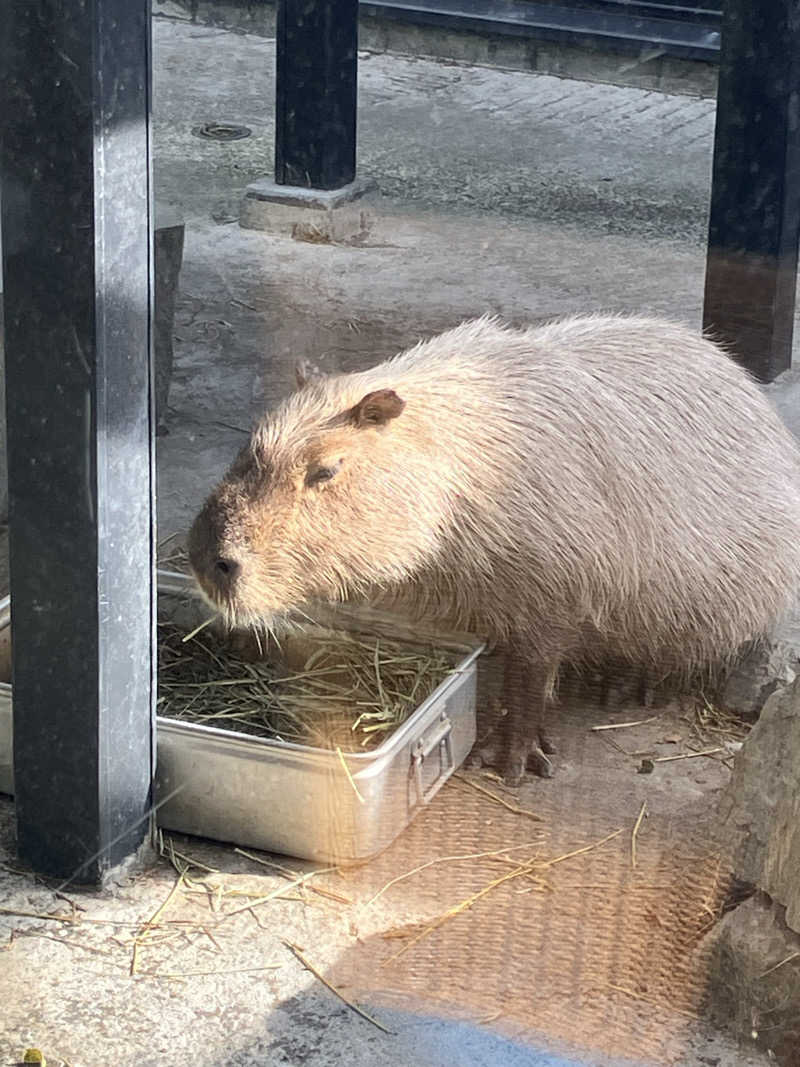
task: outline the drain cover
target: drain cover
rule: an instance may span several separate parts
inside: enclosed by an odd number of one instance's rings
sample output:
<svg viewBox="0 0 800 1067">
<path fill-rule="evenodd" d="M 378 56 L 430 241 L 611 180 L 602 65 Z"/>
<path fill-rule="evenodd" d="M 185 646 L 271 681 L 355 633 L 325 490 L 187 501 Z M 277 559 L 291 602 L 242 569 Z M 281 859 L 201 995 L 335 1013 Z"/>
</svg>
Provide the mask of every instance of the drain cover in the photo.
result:
<svg viewBox="0 0 800 1067">
<path fill-rule="evenodd" d="M 192 133 L 196 136 L 207 139 L 222 141 L 231 141 L 249 137 L 252 133 L 251 129 L 245 126 L 226 123 L 208 122 L 193 128 Z"/>
</svg>

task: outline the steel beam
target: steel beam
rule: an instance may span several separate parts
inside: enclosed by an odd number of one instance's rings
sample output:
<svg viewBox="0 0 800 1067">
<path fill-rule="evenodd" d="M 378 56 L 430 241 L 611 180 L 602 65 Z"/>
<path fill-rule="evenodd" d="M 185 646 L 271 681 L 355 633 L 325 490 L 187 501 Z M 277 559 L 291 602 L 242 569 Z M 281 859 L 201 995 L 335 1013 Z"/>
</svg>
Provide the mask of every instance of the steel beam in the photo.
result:
<svg viewBox="0 0 800 1067">
<path fill-rule="evenodd" d="M 41 873 L 86 883 L 100 883 L 107 872 L 138 851 L 148 832 L 154 749 L 154 495 L 151 330 L 152 237 L 149 120 L 150 98 L 150 6 L 148 0 L 1 0 L 0 109 L 2 206 L 13 645 L 14 770 L 19 855 Z"/>
<path fill-rule="evenodd" d="M 723 20 L 704 306 L 704 327 L 729 344 L 733 354 L 758 380 L 770 381 L 791 364 L 800 217 L 800 0 L 727 0 Z"/>
<path fill-rule="evenodd" d="M 275 180 L 277 184 L 324 190 L 337 189 L 350 184 L 355 178 L 356 168 L 357 52 L 358 42 L 358 0 L 278 0 L 276 36 L 276 111 Z"/>
</svg>

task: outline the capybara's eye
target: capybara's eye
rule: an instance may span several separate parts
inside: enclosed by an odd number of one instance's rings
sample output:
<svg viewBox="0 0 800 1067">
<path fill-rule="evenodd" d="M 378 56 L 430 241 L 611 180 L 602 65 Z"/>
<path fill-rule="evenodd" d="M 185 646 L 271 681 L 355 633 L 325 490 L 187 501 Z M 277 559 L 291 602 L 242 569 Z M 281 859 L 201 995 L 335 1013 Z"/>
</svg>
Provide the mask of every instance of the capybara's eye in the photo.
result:
<svg viewBox="0 0 800 1067">
<path fill-rule="evenodd" d="M 340 464 L 334 466 L 316 466 L 309 469 L 307 473 L 305 481 L 307 486 L 313 486 L 330 480 L 335 476 L 338 471 Z"/>
</svg>

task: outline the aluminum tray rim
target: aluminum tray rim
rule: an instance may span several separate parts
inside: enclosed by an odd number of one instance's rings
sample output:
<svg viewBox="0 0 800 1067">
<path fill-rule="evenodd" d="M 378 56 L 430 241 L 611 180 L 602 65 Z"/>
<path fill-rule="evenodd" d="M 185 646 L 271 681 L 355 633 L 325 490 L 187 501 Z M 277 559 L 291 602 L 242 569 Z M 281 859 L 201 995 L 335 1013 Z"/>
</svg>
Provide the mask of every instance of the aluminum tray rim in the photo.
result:
<svg viewBox="0 0 800 1067">
<path fill-rule="evenodd" d="M 320 747 L 260 737 L 233 730 L 229 730 L 157 715 L 156 720 L 159 726 L 176 733 L 228 742 L 232 741 L 239 747 L 265 751 L 310 754 L 318 758 L 338 762 L 340 758 L 337 751 Z M 459 676 L 467 673 L 484 649 L 480 646 L 474 649 L 458 665 L 406 719 L 388 738 L 375 748 L 362 752 L 351 752 L 340 748 L 341 755 L 350 760 L 366 763 L 376 761 L 404 744 L 405 740 L 418 729 L 418 722 L 456 683 Z"/>
</svg>

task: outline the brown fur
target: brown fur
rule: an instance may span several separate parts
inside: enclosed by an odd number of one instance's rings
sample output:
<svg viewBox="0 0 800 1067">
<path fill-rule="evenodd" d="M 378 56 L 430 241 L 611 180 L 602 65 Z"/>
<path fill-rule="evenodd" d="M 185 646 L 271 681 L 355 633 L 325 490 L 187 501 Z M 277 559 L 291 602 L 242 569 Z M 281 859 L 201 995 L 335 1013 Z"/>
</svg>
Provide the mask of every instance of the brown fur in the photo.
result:
<svg viewBox="0 0 800 1067">
<path fill-rule="evenodd" d="M 534 705 L 551 689 L 561 662 L 611 657 L 659 668 L 677 664 L 686 671 L 728 659 L 767 628 L 795 592 L 800 574 L 800 457 L 793 440 L 754 383 L 717 346 L 679 326 L 653 319 L 588 315 L 517 331 L 486 318 L 461 325 L 363 373 L 310 379 L 261 424 L 195 522 L 190 539 L 190 557 L 203 590 L 235 625 L 271 624 L 294 608 L 314 601 L 411 590 L 417 610 L 487 634 L 525 662 Z M 236 577 L 215 571 L 216 559 L 230 560 Z"/>
</svg>

